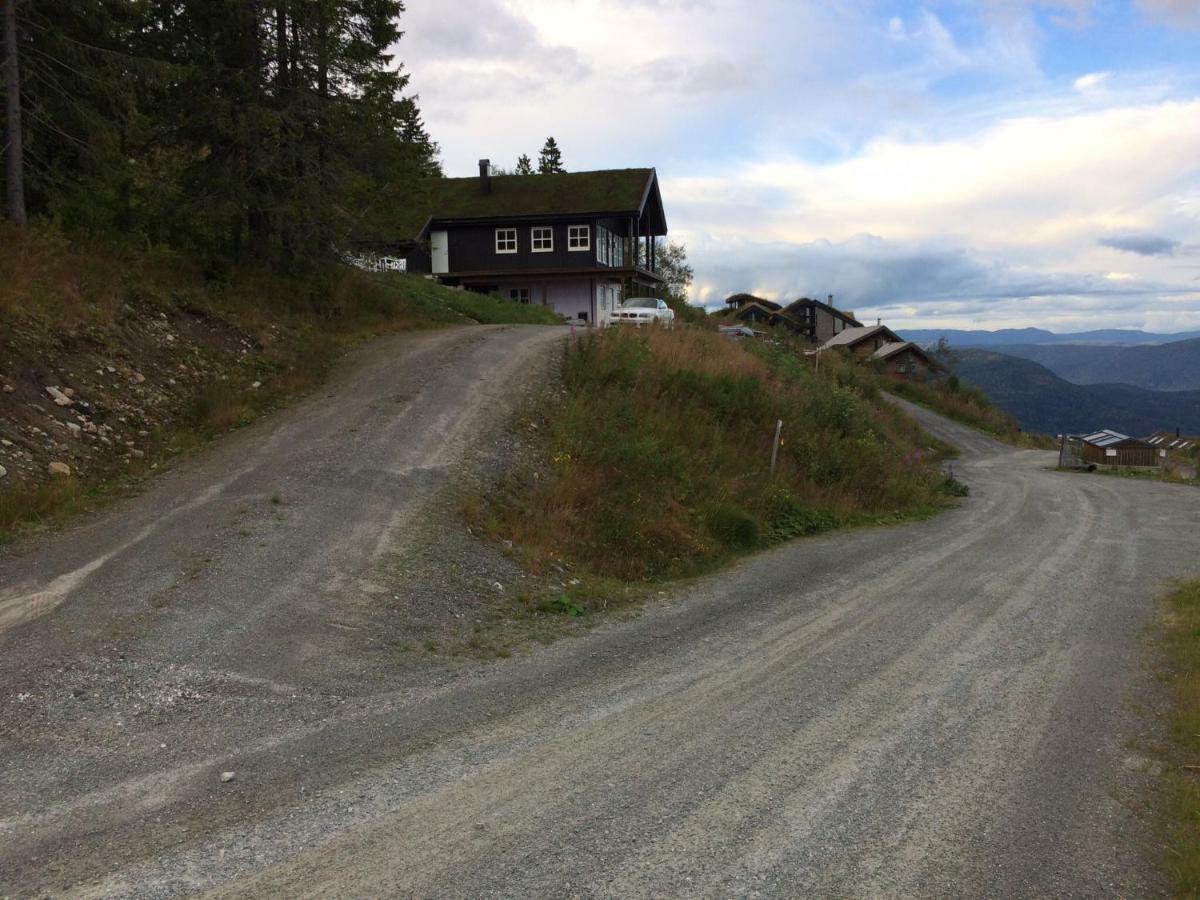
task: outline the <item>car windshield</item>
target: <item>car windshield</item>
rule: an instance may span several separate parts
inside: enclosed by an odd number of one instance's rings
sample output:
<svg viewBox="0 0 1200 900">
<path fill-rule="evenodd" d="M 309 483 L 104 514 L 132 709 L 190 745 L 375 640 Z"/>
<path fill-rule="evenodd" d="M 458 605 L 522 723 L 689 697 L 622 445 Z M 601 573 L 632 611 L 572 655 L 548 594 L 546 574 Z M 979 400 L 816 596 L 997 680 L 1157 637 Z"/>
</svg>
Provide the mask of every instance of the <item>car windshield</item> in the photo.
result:
<svg viewBox="0 0 1200 900">
<path fill-rule="evenodd" d="M 639 309 L 657 309 L 658 301 L 656 298 L 636 298 L 627 301 L 622 305 L 626 308 Z"/>
</svg>

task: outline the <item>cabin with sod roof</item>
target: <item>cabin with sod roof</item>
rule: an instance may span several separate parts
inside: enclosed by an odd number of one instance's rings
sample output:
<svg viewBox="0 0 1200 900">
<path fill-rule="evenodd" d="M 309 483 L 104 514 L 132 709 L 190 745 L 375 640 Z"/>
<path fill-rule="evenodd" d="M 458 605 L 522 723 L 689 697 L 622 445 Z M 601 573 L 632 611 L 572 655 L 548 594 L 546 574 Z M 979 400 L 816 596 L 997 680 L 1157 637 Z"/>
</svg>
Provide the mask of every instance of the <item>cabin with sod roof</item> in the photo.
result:
<svg viewBox="0 0 1200 900">
<path fill-rule="evenodd" d="M 848 328 L 832 336 L 822 344 L 822 349 L 846 348 L 853 357 L 861 361 L 871 359 L 884 345 L 906 343 L 886 326 L 877 325 L 866 327 L 861 326 Z"/>
<path fill-rule="evenodd" d="M 862 324 L 850 313 L 840 310 L 833 306 L 831 296 L 828 303 L 808 298 L 800 298 L 784 307 L 778 314 L 779 323 L 819 345 L 823 344 L 836 335 L 852 328 L 863 328 Z"/>
<path fill-rule="evenodd" d="M 725 304 L 728 311 L 735 311 L 751 304 L 757 304 L 773 311 L 781 309 L 780 304 L 746 293 L 738 293 L 732 295 L 726 299 Z"/>
<path fill-rule="evenodd" d="M 494 175 L 488 160 L 480 160 L 478 177 L 428 179 L 396 213 L 395 238 L 367 249 L 402 258 L 407 272 L 431 275 L 443 283 L 485 293 L 496 293 L 512 301 L 547 306 L 568 320 L 600 325 L 607 324 L 628 286 L 638 295 L 657 295 L 665 279 L 656 271 L 655 253 L 658 239 L 667 236 L 667 224 L 656 171 L 652 168 L 596 171 L 542 175 Z"/>
<path fill-rule="evenodd" d="M 748 324 L 775 324 L 778 318 L 779 305 L 767 300 L 756 300 L 740 307 L 734 315 L 736 321 Z"/>
<path fill-rule="evenodd" d="M 878 362 L 883 373 L 892 377 L 911 380 L 921 380 L 945 373 L 945 368 L 914 342 L 886 343 L 872 354 L 871 359 Z"/>
</svg>

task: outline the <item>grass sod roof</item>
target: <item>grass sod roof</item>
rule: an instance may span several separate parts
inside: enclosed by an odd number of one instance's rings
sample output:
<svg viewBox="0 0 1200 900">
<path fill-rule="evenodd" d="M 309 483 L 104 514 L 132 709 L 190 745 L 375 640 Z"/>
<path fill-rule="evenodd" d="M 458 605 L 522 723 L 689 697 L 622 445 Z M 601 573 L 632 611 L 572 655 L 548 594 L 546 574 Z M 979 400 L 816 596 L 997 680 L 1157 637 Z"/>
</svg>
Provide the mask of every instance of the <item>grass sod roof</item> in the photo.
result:
<svg viewBox="0 0 1200 900">
<path fill-rule="evenodd" d="M 861 323 L 851 314 L 822 301 L 809 298 L 802 297 L 784 306 L 782 311 L 794 317 L 805 308 L 810 307 L 823 310 L 855 327 L 863 327 Z"/>
<path fill-rule="evenodd" d="M 395 217 L 397 234 L 405 238 L 418 238 L 429 219 L 444 220 L 579 215 L 610 213 L 635 215 L 640 211 L 655 173 L 653 169 L 641 168 L 527 176 L 509 175 L 491 176 L 491 193 L 482 193 L 479 177 L 430 179 L 417 187 L 396 206 Z M 656 201 L 652 195 L 647 205 Z"/>
</svg>

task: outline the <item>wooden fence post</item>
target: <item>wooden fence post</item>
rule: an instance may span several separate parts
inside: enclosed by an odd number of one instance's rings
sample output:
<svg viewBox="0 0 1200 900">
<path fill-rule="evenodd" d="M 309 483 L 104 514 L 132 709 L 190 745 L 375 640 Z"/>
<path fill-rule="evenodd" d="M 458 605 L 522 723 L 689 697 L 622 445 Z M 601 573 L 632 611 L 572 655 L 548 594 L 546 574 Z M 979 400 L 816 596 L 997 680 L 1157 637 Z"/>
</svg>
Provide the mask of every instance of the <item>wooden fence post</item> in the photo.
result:
<svg viewBox="0 0 1200 900">
<path fill-rule="evenodd" d="M 781 433 L 783 423 L 782 420 L 777 420 L 777 424 L 775 429 L 774 438 L 771 456 L 770 469 L 770 475 L 774 475 L 776 468 L 778 449 L 780 445 Z"/>
</svg>

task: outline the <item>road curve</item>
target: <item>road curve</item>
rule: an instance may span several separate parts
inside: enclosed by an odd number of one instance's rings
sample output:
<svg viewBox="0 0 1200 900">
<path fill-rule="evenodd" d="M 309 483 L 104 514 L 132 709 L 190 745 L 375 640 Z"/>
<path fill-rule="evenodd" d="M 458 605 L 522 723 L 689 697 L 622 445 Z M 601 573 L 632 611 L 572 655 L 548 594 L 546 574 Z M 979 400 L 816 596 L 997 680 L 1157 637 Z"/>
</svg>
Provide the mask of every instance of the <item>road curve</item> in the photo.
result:
<svg viewBox="0 0 1200 900">
<path fill-rule="evenodd" d="M 113 732 L 81 736 L 59 751 L 100 759 L 100 773 L 50 766 L 46 748 L 19 728 L 20 706 L 0 707 L 8 741 L 0 804 L 0 893 L 154 897 L 210 892 L 216 896 L 439 897 L 1152 896 L 1163 892 L 1152 820 L 1156 691 L 1149 638 L 1157 597 L 1173 578 L 1197 575 L 1200 495 L 1188 488 L 1052 471 L 1053 454 L 1012 450 L 918 409 L 927 427 L 964 448 L 955 472 L 972 490 L 960 507 L 923 523 L 822 536 L 785 545 L 673 592 L 635 617 L 521 656 L 409 683 L 362 684 L 345 667 L 362 664 L 364 650 L 313 632 L 283 654 L 258 652 L 254 642 L 296 633 L 297 598 L 318 587 L 306 579 L 304 535 L 294 536 L 298 580 L 281 586 L 250 630 L 172 650 L 274 685 L 279 710 L 258 702 L 261 728 L 210 735 L 210 710 L 196 705 L 187 732 L 203 747 L 154 754 L 152 721 L 130 733 L 132 771 L 121 771 Z M 81 628 L 156 569 L 153 533 L 125 563 L 119 555 L 66 585 L 63 605 L 8 630 L 5 655 L 58 644 L 38 627 Z M 84 553 L 23 586 L 27 598 L 104 555 Z M 420 417 L 384 417 L 398 439 L 429 440 Z M 158 659 L 170 630 L 156 619 L 153 642 L 129 641 L 136 654 Z M 0 571 L 29 571 L 59 546 L 52 541 Z M 115 547 L 146 525 L 136 516 L 114 517 Z M 302 416 L 273 447 L 308 446 Z M 319 691 L 327 679 L 358 686 L 330 698 Z M 204 504 L 178 513 L 180 523 L 204 518 Z M 215 776 L 226 767 L 239 774 L 225 786 Z M 347 663 L 314 663 L 345 650 Z"/>
</svg>

